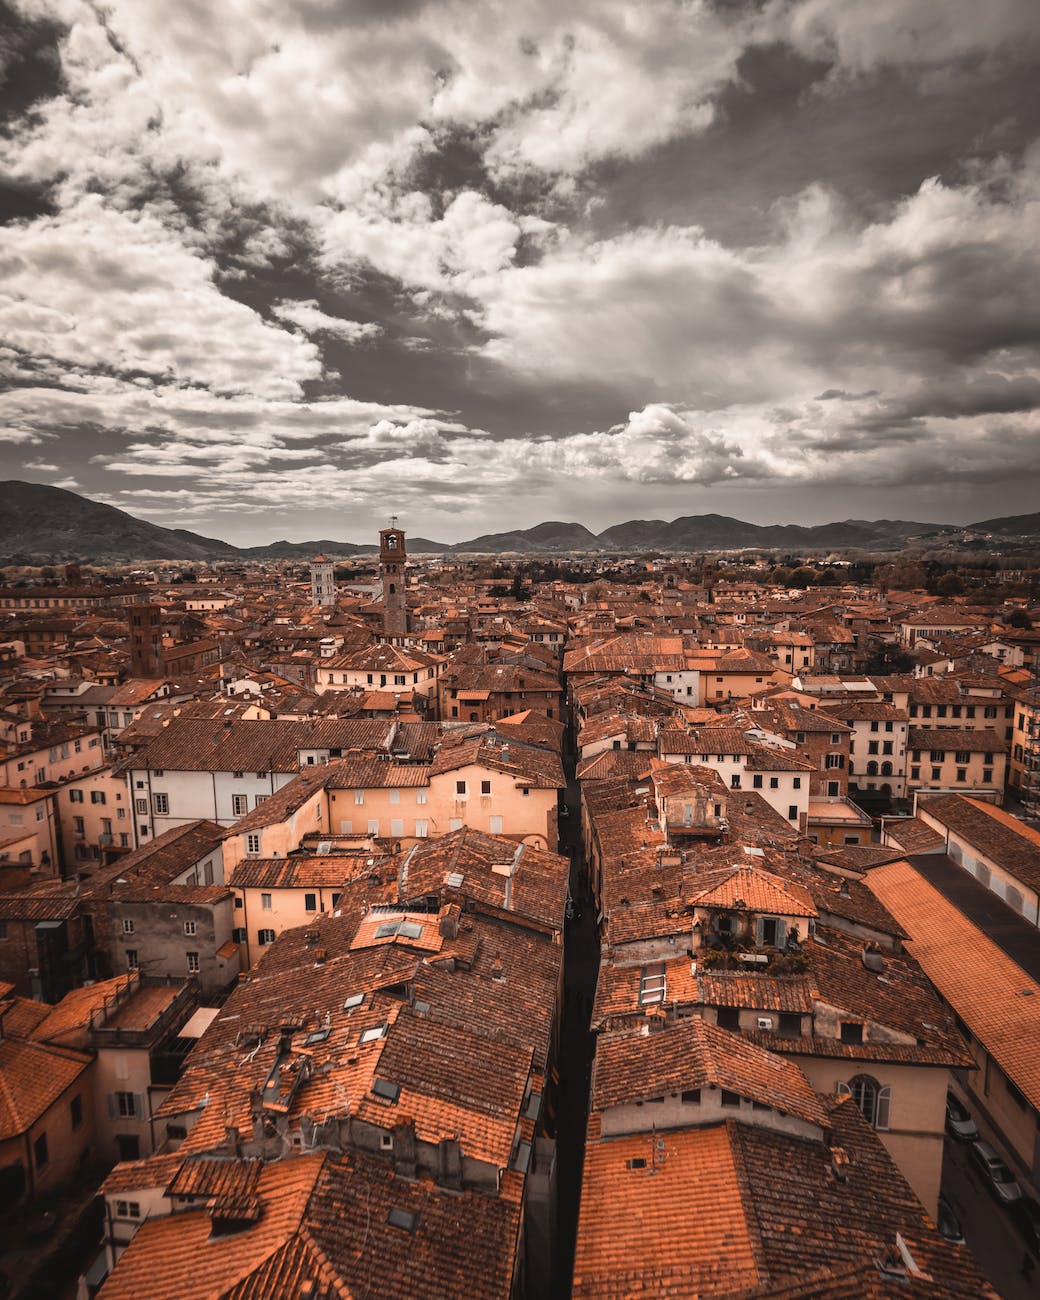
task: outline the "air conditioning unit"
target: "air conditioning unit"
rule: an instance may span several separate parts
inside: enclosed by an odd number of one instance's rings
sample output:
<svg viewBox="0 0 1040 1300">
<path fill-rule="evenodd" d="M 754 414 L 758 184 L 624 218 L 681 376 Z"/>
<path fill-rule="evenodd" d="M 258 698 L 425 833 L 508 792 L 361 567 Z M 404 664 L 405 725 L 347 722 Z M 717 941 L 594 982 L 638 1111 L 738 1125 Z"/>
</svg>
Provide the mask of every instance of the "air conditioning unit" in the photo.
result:
<svg viewBox="0 0 1040 1300">
<path fill-rule="evenodd" d="M 761 1016 L 757 1018 L 757 1028 L 760 1030 L 772 1030 L 773 1026 L 773 1018 L 769 1016 Z"/>
</svg>

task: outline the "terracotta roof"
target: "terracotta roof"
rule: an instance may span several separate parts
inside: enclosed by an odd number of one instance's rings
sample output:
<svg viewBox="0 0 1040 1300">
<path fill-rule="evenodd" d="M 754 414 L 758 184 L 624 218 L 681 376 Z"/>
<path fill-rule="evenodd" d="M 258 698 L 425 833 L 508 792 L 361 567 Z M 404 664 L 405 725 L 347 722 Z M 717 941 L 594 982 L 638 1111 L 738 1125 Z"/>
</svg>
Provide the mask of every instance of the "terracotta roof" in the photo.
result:
<svg viewBox="0 0 1040 1300">
<path fill-rule="evenodd" d="M 888 909 L 902 921 L 910 936 L 907 946 L 943 998 L 1032 1105 L 1040 1110 L 1040 1056 L 1035 1047 L 1040 1038 L 1040 990 L 1024 971 L 907 862 L 898 862 L 872 871 L 867 882 Z"/>
<path fill-rule="evenodd" d="M 920 813 L 937 821 L 991 859 L 1031 889 L 1040 891 L 1040 833 L 1003 809 L 981 800 L 953 794 L 919 798 L 917 807 Z M 941 847 L 945 852 L 944 838 L 940 835 Z M 912 852 L 922 852 L 919 847 Z"/>
<path fill-rule="evenodd" d="M 186 1210 L 164 1218 L 152 1218 L 141 1225 L 130 1246 L 100 1289 L 104 1300 L 136 1300 L 145 1294 L 152 1300 L 181 1300 L 188 1285 L 188 1293 L 200 1296 L 224 1296 L 272 1258 L 301 1229 L 307 1206 L 323 1167 L 324 1156 L 304 1155 L 264 1165 L 256 1187 L 265 1213 L 247 1229 L 228 1234 L 216 1234 L 208 1208 Z"/>
<path fill-rule="evenodd" d="M 802 1072 L 791 1063 L 741 1036 L 695 1017 L 647 1032 L 647 1025 L 602 1035 L 597 1045 L 592 1087 L 592 1107 L 601 1110 L 685 1090 L 711 1086 L 727 1089 L 823 1129 L 827 1121 L 819 1101 Z"/>
<path fill-rule="evenodd" d="M 982 751 L 1003 754 L 1007 752 L 1007 743 L 994 730 L 980 730 L 953 728 L 927 728 L 911 726 L 907 734 L 907 748 L 928 751 L 934 750 L 952 753 L 959 750 L 974 752 Z"/>
<path fill-rule="evenodd" d="M 803 886 L 756 868 L 736 864 L 724 878 L 702 890 L 691 889 L 687 894 L 687 901 L 690 906 L 732 908 L 742 908 L 749 911 L 792 916 L 816 917 L 817 911 L 810 894 Z"/>
<path fill-rule="evenodd" d="M 589 1141 L 586 1151 L 573 1280 L 574 1297 L 619 1300 L 637 1295 L 688 1296 L 730 1295 L 746 1291 L 761 1281 L 752 1206 L 745 1204 L 742 1176 L 726 1126 L 648 1134 Z"/>
<path fill-rule="evenodd" d="M 0 1038 L 0 1142 L 5 1142 L 26 1133 L 62 1095 L 94 1063 L 91 1055 L 42 1043 Z"/>
</svg>

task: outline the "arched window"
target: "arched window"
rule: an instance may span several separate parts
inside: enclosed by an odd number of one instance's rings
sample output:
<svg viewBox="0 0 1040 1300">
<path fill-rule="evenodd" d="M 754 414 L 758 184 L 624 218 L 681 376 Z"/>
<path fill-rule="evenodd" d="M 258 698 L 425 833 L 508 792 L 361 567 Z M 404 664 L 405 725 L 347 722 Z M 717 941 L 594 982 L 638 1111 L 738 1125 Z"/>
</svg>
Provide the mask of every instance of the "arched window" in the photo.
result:
<svg viewBox="0 0 1040 1300">
<path fill-rule="evenodd" d="M 885 762 L 881 763 L 881 776 L 891 776 L 893 771 L 891 762 Z"/>
<path fill-rule="evenodd" d="M 866 771 L 868 776 L 874 776 L 878 775 L 878 765 L 876 761 L 868 762 Z"/>
<path fill-rule="evenodd" d="M 857 1075 L 847 1083 L 839 1082 L 836 1086 L 837 1096 L 851 1096 L 858 1109 L 870 1125 L 880 1131 L 889 1131 L 891 1087 L 879 1085 L 875 1079 L 867 1075 Z"/>
</svg>

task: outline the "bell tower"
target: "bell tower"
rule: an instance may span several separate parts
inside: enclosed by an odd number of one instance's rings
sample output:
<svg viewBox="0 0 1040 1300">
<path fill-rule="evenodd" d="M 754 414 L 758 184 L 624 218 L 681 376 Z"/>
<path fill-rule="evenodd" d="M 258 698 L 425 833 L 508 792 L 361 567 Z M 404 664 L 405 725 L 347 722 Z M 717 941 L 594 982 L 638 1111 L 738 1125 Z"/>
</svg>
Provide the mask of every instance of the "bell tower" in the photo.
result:
<svg viewBox="0 0 1040 1300">
<path fill-rule="evenodd" d="M 380 573 L 384 608 L 383 631 L 388 640 L 404 639 L 408 633 L 405 568 L 406 561 L 405 534 L 397 525 L 396 516 L 393 516 L 390 527 L 380 531 Z"/>
</svg>

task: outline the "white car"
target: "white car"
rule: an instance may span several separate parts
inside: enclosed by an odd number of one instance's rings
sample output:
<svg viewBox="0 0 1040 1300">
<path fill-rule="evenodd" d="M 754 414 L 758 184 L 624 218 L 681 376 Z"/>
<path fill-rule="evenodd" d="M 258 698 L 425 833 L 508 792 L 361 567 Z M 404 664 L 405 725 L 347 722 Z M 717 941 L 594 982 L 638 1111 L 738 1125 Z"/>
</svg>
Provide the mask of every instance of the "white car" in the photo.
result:
<svg viewBox="0 0 1040 1300">
<path fill-rule="evenodd" d="M 990 1189 L 1000 1202 L 1008 1206 L 1021 1198 L 1023 1193 L 1012 1172 L 990 1145 L 981 1141 L 975 1141 L 971 1147 L 971 1154 L 976 1164 L 984 1175 Z"/>
<path fill-rule="evenodd" d="M 946 1114 L 945 1125 L 948 1132 L 965 1141 L 973 1141 L 979 1138 L 979 1134 L 977 1126 L 970 1114 L 956 1096 L 948 1091 L 946 1099 Z"/>
</svg>

